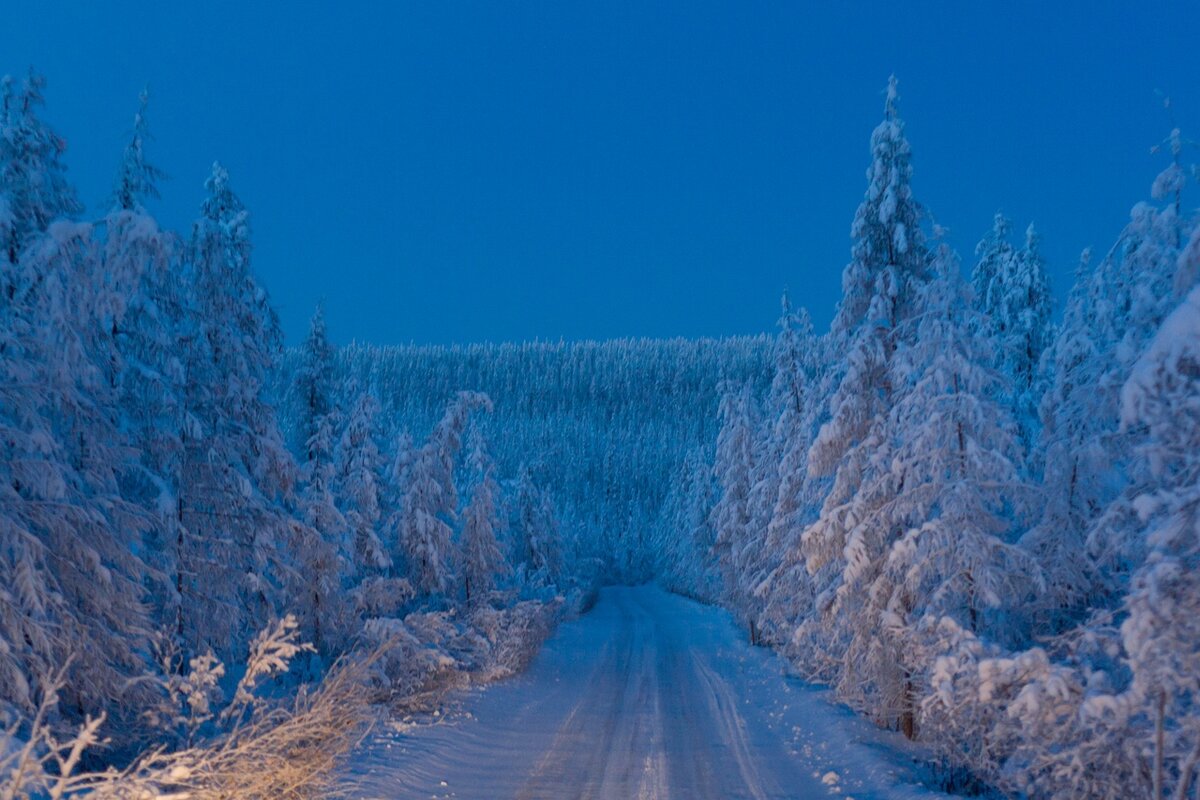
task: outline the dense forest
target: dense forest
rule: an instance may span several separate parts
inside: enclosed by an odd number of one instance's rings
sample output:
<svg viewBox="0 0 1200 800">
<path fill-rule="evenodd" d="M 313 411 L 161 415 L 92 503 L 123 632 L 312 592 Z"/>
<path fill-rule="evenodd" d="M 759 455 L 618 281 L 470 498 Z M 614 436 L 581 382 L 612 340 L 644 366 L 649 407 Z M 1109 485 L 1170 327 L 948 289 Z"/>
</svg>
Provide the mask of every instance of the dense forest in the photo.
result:
<svg viewBox="0 0 1200 800">
<path fill-rule="evenodd" d="M 1064 307 L 1056 310 L 1036 232 L 996 214 L 966 265 L 913 192 L 913 167 L 894 78 L 871 142 L 866 192 L 851 225 L 852 249 L 832 327 L 820 333 L 786 294 L 774 337 L 416 347 L 332 346 L 319 308 L 302 345 L 287 351 L 268 294 L 253 276 L 250 219 L 225 168 L 214 164 L 193 228 L 185 234 L 162 229 L 148 210 L 163 176 L 152 162 L 144 94 L 103 215 L 89 218 L 66 176 L 63 140 L 41 120 L 43 79 L 4 80 L 0 129 L 0 797 L 321 796 L 376 708 L 410 709 L 449 686 L 519 671 L 557 620 L 584 610 L 596 585 L 649 581 L 733 610 L 753 642 L 778 649 L 805 678 L 832 686 L 847 705 L 927 746 L 945 787 L 1031 797 L 1188 798 L 1196 788 L 1200 749 L 1200 230 L 1185 193 L 1196 178 L 1188 142 L 1174 129 L 1157 149 L 1164 166 L 1108 252 L 1083 254 Z"/>
</svg>

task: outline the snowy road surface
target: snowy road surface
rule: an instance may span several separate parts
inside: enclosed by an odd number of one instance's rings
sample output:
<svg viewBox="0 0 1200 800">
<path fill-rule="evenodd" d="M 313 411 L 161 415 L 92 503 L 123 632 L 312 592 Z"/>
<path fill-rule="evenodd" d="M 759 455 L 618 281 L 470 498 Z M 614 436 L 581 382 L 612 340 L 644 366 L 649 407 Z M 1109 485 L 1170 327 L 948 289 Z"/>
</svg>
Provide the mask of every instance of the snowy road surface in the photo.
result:
<svg viewBox="0 0 1200 800">
<path fill-rule="evenodd" d="M 748 647 L 725 613 L 646 586 L 604 589 L 592 612 L 561 627 L 524 675 L 482 690 L 474 690 L 455 700 L 459 709 L 438 723 L 401 726 L 379 732 L 367 745 L 354 768 L 358 798 L 459 798 L 463 800 L 568 800 L 575 797 L 609 800 L 727 800 L 735 798 L 900 798 L 936 796 L 915 784 L 895 739 L 829 702 L 826 693 L 782 676 L 782 663 L 765 649 Z"/>
</svg>

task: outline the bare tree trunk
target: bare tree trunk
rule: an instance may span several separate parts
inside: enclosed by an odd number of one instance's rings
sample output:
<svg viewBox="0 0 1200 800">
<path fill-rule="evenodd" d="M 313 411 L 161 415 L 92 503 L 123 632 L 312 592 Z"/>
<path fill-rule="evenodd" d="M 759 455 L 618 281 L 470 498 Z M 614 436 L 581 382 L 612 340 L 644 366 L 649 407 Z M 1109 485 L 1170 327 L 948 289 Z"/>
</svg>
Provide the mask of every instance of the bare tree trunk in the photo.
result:
<svg viewBox="0 0 1200 800">
<path fill-rule="evenodd" d="M 1160 690 L 1157 706 L 1157 714 L 1155 728 L 1155 758 L 1153 778 L 1153 791 L 1155 800 L 1163 799 L 1164 781 L 1165 720 L 1166 690 Z"/>
<path fill-rule="evenodd" d="M 1180 773 L 1180 782 L 1175 795 L 1176 800 L 1186 800 L 1186 796 L 1198 763 L 1200 763 L 1200 738 L 1198 736 L 1196 746 L 1185 763 Z M 1200 792 L 1200 784 L 1197 784 L 1197 791 Z"/>
<path fill-rule="evenodd" d="M 903 708 L 900 722 L 901 730 L 905 737 L 909 740 L 915 739 L 915 711 L 913 701 L 913 693 L 914 689 L 910 673 L 905 669 L 905 677 L 903 697 Z"/>
</svg>

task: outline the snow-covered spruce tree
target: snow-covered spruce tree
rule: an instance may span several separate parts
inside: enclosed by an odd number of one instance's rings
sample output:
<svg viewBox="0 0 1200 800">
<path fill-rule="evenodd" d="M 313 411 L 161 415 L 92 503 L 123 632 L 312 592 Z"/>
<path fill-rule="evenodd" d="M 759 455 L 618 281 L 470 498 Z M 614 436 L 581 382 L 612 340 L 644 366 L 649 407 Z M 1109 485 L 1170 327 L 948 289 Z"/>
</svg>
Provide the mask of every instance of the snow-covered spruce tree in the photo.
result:
<svg viewBox="0 0 1200 800">
<path fill-rule="evenodd" d="M 526 465 L 522 465 L 517 480 L 514 529 L 515 547 L 514 563 L 521 567 L 526 587 L 533 588 L 557 585 L 564 569 L 562 547 L 558 522 L 548 493 L 535 482 L 531 471 Z"/>
<path fill-rule="evenodd" d="M 713 560 L 714 535 L 709 516 L 715 501 L 715 489 L 711 465 L 701 449 L 691 449 L 679 468 L 666 503 L 667 524 L 660 527 L 655 550 L 659 558 L 656 574 L 670 590 L 711 602 L 719 600 L 721 591 L 720 578 Z"/>
<path fill-rule="evenodd" d="M 1053 300 L 1039 248 L 1039 237 L 1032 224 L 1027 229 L 1024 247 L 1002 262 L 992 288 L 994 299 L 991 311 L 1001 371 L 1007 383 L 1006 392 L 1011 410 L 1020 427 L 1023 445 L 1027 450 L 1037 436 L 1037 404 L 1044 390 L 1039 384 L 1039 363 L 1052 333 L 1050 319 Z"/>
<path fill-rule="evenodd" d="M 7 204 L 4 248 L 9 264 L 17 264 L 22 250 L 31 238 L 40 235 L 55 219 L 71 217 L 83 210 L 74 188 L 67 180 L 61 158 L 67 143 L 38 117 L 39 108 L 45 103 L 42 93 L 46 79 L 31 69 L 20 83 L 10 76 L 5 76 L 0 83 L 0 123 L 4 131 L 0 139 L 0 179 Z M 8 298 L 13 298 L 13 286 L 3 287 Z"/>
<path fill-rule="evenodd" d="M 472 425 L 468 435 L 470 482 L 470 499 L 462 513 L 461 550 L 461 577 L 464 598 L 468 606 L 485 604 L 498 579 L 510 572 L 510 567 L 500 547 L 497 536 L 501 521 L 499 513 L 500 487 L 494 476 L 494 466 L 487 450 L 486 442 L 478 425 Z"/>
<path fill-rule="evenodd" d="M 1050 322 L 1052 298 L 1039 248 L 1039 238 L 1032 225 L 1027 228 L 1024 247 L 1016 251 L 1008 241 L 1009 221 L 997 212 L 993 227 L 976 248 L 977 261 L 972 274 L 976 307 L 982 315 L 981 324 L 988 326 L 997 346 L 996 363 L 1005 379 L 1004 392 L 1015 419 L 1021 426 L 1022 442 L 1027 450 L 1037 434 L 1037 404 L 1044 389 L 1038 384 L 1040 360 L 1052 333 Z"/>
<path fill-rule="evenodd" d="M 888 465 L 877 455 L 888 446 L 887 415 L 903 395 L 906 376 L 896 373 L 894 358 L 897 349 L 912 342 L 929 272 L 929 256 L 921 227 L 925 212 L 912 196 L 910 150 L 896 108 L 896 80 L 889 83 L 884 120 L 871 136 L 873 161 L 868 173 L 868 190 L 852 225 L 852 259 L 843 272 L 843 295 L 830 335 L 830 351 L 839 357 L 836 385 L 829 402 L 829 417 L 820 430 L 809 453 L 809 472 L 815 476 L 834 475 L 818 519 L 803 532 L 802 545 L 809 574 L 834 573 L 828 586 L 822 586 L 817 600 L 819 613 L 830 615 L 830 659 L 843 661 L 841 685 L 848 691 L 856 686 L 853 667 L 843 648 L 851 632 L 843 623 L 856 617 L 851 607 L 863 604 L 862 588 L 871 584 L 882 567 L 888 548 L 902 533 L 900 527 L 868 528 L 861 523 L 895 499 L 896 485 L 886 480 Z M 894 709 L 878 708 L 881 721 L 894 722 L 885 715 Z M 866 700 L 857 687 L 859 703 Z M 911 714 L 901 723 L 911 725 Z"/>
<path fill-rule="evenodd" d="M 350 633 L 349 611 L 343 595 L 345 584 L 355 572 L 355 550 L 352 527 L 338 507 L 335 491 L 338 477 L 335 462 L 335 440 L 339 414 L 335 408 L 319 416 L 314 431 L 305 444 L 307 459 L 300 469 L 301 494 L 300 505 L 308 534 L 301 539 L 296 558 L 304 577 L 308 602 L 300 605 L 310 611 L 311 619 L 300 618 L 301 629 L 319 652 L 327 653 L 341 645 Z"/>
<path fill-rule="evenodd" d="M 1036 563 L 1012 542 L 1013 516 L 1029 504 L 1029 490 L 1019 470 L 1022 457 L 1016 425 L 1006 407 L 993 400 L 1002 379 L 990 368 L 993 340 L 972 333 L 969 305 L 954 255 L 942 244 L 937 255 L 937 279 L 927 286 L 925 308 L 914 339 L 896 353 L 896 371 L 911 387 L 889 412 L 887 445 L 875 456 L 883 466 L 870 474 L 879 486 L 864 486 L 865 494 L 887 498 L 857 522 L 846 551 L 850 564 L 881 547 L 885 555 L 879 569 L 859 573 L 873 579 L 856 584 L 862 601 L 842 605 L 852 633 L 846 661 L 853 663 L 856 685 L 874 687 L 884 708 L 899 718 L 907 735 L 913 735 L 916 685 L 934 657 L 915 630 L 923 617 L 950 617 L 968 631 L 1002 638 L 1004 617 L 988 617 L 1006 603 L 1020 602 L 1038 589 Z M 889 542 L 871 542 L 879 531 L 898 531 L 901 535 Z M 894 680 L 898 667 L 903 681 Z"/>
<path fill-rule="evenodd" d="M 1046 585 L 1029 606 L 1031 631 L 1057 633 L 1073 622 L 1094 599 L 1099 584 L 1094 562 L 1086 554 L 1086 531 L 1103 503 L 1107 488 L 1101 478 L 1106 458 L 1099 419 L 1101 398 L 1094 391 L 1104 366 L 1100 342 L 1095 335 L 1096 310 L 1089 250 L 1082 254 L 1060 326 L 1043 356 L 1041 370 L 1049 382 L 1040 404 L 1041 429 L 1034 461 L 1040 464 L 1044 501 L 1041 517 L 1022 538 L 1022 544 L 1041 564 Z"/>
<path fill-rule="evenodd" d="M 1132 210 L 1131 221 L 1097 272 L 1099 282 L 1095 288 L 1103 361 L 1096 388 L 1108 467 L 1109 504 L 1089 530 L 1088 547 L 1105 577 L 1107 595 L 1113 599 L 1124 591 L 1130 572 L 1144 558 L 1144 538 L 1136 509 L 1116 492 L 1126 487 L 1153 485 L 1158 478 L 1145 472 L 1146 462 L 1132 455 L 1146 437 L 1145 427 L 1133 424 L 1118 426 L 1121 389 L 1136 362 L 1179 297 L 1175 291 L 1177 266 L 1195 221 L 1184 216 L 1180 203 L 1185 177 L 1181 166 L 1182 144 L 1173 149 L 1172 163 L 1154 180 L 1152 195 L 1159 205 L 1140 203 Z"/>
<path fill-rule="evenodd" d="M 103 245 L 94 226 L 61 218 L 80 209 L 59 161 L 64 142 L 37 118 L 43 81 L 32 72 L 18 92 L 6 78 L 0 140 L 0 235 L 3 239 L 0 267 L 4 298 L 0 305 L 0 573 L 11 578 L 0 582 L 0 701 L 30 712 L 35 694 L 46 690 L 45 681 L 68 663 L 67 686 L 58 694 L 67 720 L 106 710 L 127 721 L 122 700 L 136 707 L 141 689 L 129 679 L 141 673 L 149 622 L 142 600 L 146 566 L 136 555 L 138 538 L 149 522 L 146 514 L 123 495 L 117 478 L 133 464 L 115 413 L 121 359 L 112 334 L 124 318 L 127 273 L 110 274 L 105 267 Z"/>
<path fill-rule="evenodd" d="M 1126 487 L 1150 485 L 1155 480 L 1132 454 L 1146 434 L 1138 425 L 1119 426 L 1120 392 L 1135 362 L 1171 308 L 1177 263 L 1190 228 L 1175 206 L 1176 164 L 1170 165 L 1154 184 L 1155 198 L 1169 201 L 1165 207 L 1139 202 L 1118 241 L 1085 282 L 1074 288 L 1061 327 L 1044 360 L 1048 388 L 1041 405 L 1044 486 L 1047 496 L 1043 518 L 1027 537 L 1029 547 L 1040 554 L 1056 597 L 1036 617 L 1053 627 L 1034 632 L 1052 632 L 1068 624 L 1084 604 L 1112 609 L 1120 601 L 1130 573 L 1144 557 L 1141 524 Z"/>
<path fill-rule="evenodd" d="M 354 573 L 358 575 L 378 574 L 392 566 L 391 558 L 379 536 L 381 517 L 379 475 L 384 461 L 374 437 L 378 403 L 373 391 L 358 392 L 355 386 L 350 391 L 354 404 L 336 449 L 336 492 L 353 544 Z"/>
<path fill-rule="evenodd" d="M 738 389 L 727 387 L 719 408 L 722 424 L 717 440 L 713 471 L 720 495 L 711 512 L 710 520 L 714 534 L 713 548 L 718 568 L 723 580 L 725 598 L 741 615 L 746 613 L 743 577 L 743 569 L 752 538 L 750 505 L 754 467 L 754 433 L 750 409 L 750 388 L 748 384 Z"/>
<path fill-rule="evenodd" d="M 289 387 L 299 449 L 305 452 L 305 458 L 312 459 L 312 454 L 304 449 L 316 432 L 322 418 L 329 414 L 333 405 L 333 364 L 334 350 L 328 339 L 323 304 L 319 304 L 311 319 L 308 334 L 301 348 L 300 362 Z"/>
<path fill-rule="evenodd" d="M 1009 239 L 1011 227 L 1011 222 L 1000 212 L 995 213 L 991 230 L 980 240 L 975 249 L 976 261 L 971 274 L 974 307 L 982 315 L 981 319 L 991 321 L 1001 317 L 999 306 L 1005 299 L 996 283 L 1000 274 L 1009 268 L 1006 264 L 1016 256 L 1015 251 Z"/>
<path fill-rule="evenodd" d="M 1124 605 L 1128 615 L 1120 629 L 1132 680 L 1127 690 L 1111 702 L 1093 701 L 1098 713 L 1114 713 L 1126 726 L 1145 718 L 1153 721 L 1151 768 L 1154 797 L 1187 798 L 1200 779 L 1196 772 L 1200 767 L 1200 289 L 1192 289 L 1180 306 L 1169 315 L 1137 364 L 1122 394 L 1122 424 L 1142 427 L 1146 434 L 1136 453 L 1156 480 L 1132 501 L 1142 528 L 1147 555 L 1133 575 Z"/>
<path fill-rule="evenodd" d="M 808 472 L 808 455 L 816 430 L 816 420 L 820 405 L 819 374 L 821 367 L 821 346 L 814 334 L 807 310 L 793 313 L 785 298 L 776 345 L 776 361 L 770 401 L 773 417 L 772 437 L 777 441 L 774 457 L 778 458 L 776 493 L 766 533 L 765 548 L 777 563 L 754 591 L 765 603 L 761 626 L 773 640 L 786 641 L 785 632 L 793 628 L 811 609 L 813 583 L 807 573 L 799 547 L 799 537 L 805 527 L 812 522 L 819 505 L 823 481 L 811 478 Z"/>
<path fill-rule="evenodd" d="M 188 646 L 199 651 L 210 648 L 222 653 L 236 652 L 245 641 L 245 631 L 256 629 L 281 610 L 281 587 L 294 582 L 287 554 L 296 523 L 281 503 L 291 495 L 296 468 L 283 442 L 273 407 L 266 398 L 266 383 L 281 345 L 278 319 L 251 273 L 248 212 L 230 187 L 227 170 L 214 163 L 200 217 L 195 221 L 188 253 L 191 283 L 189 321 L 181 343 L 186 352 L 183 421 L 183 460 L 180 468 L 178 566 L 175 582 L 181 599 L 178 635 Z"/>
<path fill-rule="evenodd" d="M 487 396 L 473 392 L 461 392 L 450 404 L 426 443 L 416 454 L 410 468 L 404 496 L 395 524 L 397 538 L 405 557 L 408 578 L 417 592 L 425 596 L 445 594 L 450 589 L 454 560 L 452 536 L 458 501 L 454 478 L 454 461 L 462 445 L 462 437 L 472 412 L 478 409 L 490 410 L 491 403 Z"/>
<path fill-rule="evenodd" d="M 149 96 L 148 89 L 143 89 L 139 96 L 139 110 L 135 115 L 129 141 L 124 149 L 113 194 L 113 207 L 128 211 L 139 210 L 146 199 L 156 199 L 160 197 L 157 183 L 166 177 L 165 173 L 145 159 L 145 147 L 151 138 L 146 119 Z"/>
<path fill-rule="evenodd" d="M 177 506 L 181 465 L 184 367 L 180 344 L 187 316 L 185 289 L 182 280 L 178 236 L 160 229 L 142 203 L 159 195 L 157 184 L 164 174 L 147 160 L 146 147 L 149 137 L 146 116 L 148 94 L 143 90 L 130 135 L 119 166 L 112 197 L 113 204 L 104 221 L 104 270 L 127 289 L 124 314 L 111 330 L 121 359 L 118 402 L 121 428 L 139 458 L 121 474 L 122 494 L 149 512 L 152 521 L 142 540 L 143 557 L 150 567 L 150 604 L 158 627 L 177 627 L 180 597 L 173 579 L 178 573 L 179 514 Z"/>
</svg>

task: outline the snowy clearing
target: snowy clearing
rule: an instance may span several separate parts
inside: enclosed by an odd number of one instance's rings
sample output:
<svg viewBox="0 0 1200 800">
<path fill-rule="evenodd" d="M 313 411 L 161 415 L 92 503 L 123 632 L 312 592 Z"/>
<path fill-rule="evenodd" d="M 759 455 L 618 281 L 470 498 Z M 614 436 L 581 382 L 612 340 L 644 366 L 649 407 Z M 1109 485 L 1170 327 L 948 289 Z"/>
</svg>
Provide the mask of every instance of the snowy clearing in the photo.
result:
<svg viewBox="0 0 1200 800">
<path fill-rule="evenodd" d="M 734 798 L 908 798 L 939 796 L 918 784 L 899 738 L 881 731 L 828 700 L 828 693 L 782 675 L 784 663 L 767 650 L 746 645 L 727 613 L 648 586 L 604 588 L 594 611 L 560 628 L 525 674 L 507 682 L 453 699 L 455 710 L 435 724 L 392 725 L 369 741 L 355 767 L 356 797 L 370 799 L 432 798 L 558 800 L 569 798 L 728 800 Z"/>
</svg>

